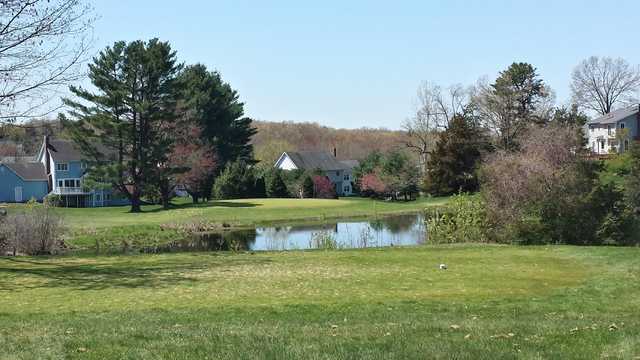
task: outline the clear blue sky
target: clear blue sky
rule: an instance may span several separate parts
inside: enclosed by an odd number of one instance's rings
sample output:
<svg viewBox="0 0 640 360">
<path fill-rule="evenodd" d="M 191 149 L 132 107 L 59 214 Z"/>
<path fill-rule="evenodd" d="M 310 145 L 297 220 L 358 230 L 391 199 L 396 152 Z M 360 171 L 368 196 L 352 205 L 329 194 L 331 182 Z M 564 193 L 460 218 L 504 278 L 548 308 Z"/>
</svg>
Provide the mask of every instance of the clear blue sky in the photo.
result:
<svg viewBox="0 0 640 360">
<path fill-rule="evenodd" d="M 96 50 L 119 40 L 132 40 L 156 37 L 171 42 L 183 62 L 190 63 L 200 62 L 221 72 L 225 80 L 238 90 L 248 115 L 256 119 L 274 121 L 312 121 L 331 126 L 348 128 L 367 127 L 399 128 L 402 121 L 411 115 L 417 87 L 423 79 L 446 85 L 455 83 L 472 84 L 481 76 L 495 77 L 497 73 L 515 61 L 531 62 L 556 93 L 559 102 L 568 101 L 570 72 L 579 61 L 591 55 L 623 57 L 633 64 L 640 64 L 640 1 L 477 1 L 475 5 L 467 1 L 332 1 L 224 1 L 96 0 L 95 7 L 100 18 L 96 24 Z"/>
</svg>

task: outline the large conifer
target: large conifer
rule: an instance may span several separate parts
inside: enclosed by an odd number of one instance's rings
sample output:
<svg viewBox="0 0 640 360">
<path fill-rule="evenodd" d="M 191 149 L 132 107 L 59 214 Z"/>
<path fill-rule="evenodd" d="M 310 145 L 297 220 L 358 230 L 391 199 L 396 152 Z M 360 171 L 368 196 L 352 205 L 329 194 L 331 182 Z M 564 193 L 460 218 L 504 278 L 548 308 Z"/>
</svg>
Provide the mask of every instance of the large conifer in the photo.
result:
<svg viewBox="0 0 640 360">
<path fill-rule="evenodd" d="M 154 179 L 162 180 L 163 174 L 157 173 L 167 161 L 175 140 L 171 129 L 176 125 L 176 77 L 181 67 L 177 62 L 175 53 L 168 43 L 153 39 L 149 41 L 118 42 L 100 52 L 89 66 L 89 77 L 97 92 L 71 86 L 71 91 L 78 99 L 66 99 L 65 103 L 72 108 L 70 115 L 75 121 L 66 122 L 74 139 L 93 160 L 92 175 L 111 184 L 130 199 L 132 212 L 139 212 L 143 193 L 146 187 L 153 185 Z"/>
</svg>

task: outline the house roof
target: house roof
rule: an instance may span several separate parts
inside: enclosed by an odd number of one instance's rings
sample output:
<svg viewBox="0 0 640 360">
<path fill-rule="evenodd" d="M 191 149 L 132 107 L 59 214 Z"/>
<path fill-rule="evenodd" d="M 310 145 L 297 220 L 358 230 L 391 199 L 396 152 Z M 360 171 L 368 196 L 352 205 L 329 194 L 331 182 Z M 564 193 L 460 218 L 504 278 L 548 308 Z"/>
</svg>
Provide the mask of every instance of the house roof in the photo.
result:
<svg viewBox="0 0 640 360">
<path fill-rule="evenodd" d="M 349 168 L 352 169 L 360 165 L 358 160 L 341 160 L 340 162 L 345 165 Z"/>
<path fill-rule="evenodd" d="M 635 115 L 640 111 L 640 107 L 638 105 L 630 107 L 613 111 L 603 116 L 590 121 L 588 124 L 614 124 L 621 120 L 630 116 Z"/>
<path fill-rule="evenodd" d="M 50 145 L 50 153 L 54 161 L 58 162 L 79 161 L 83 160 L 83 155 L 77 145 L 71 141 L 65 140 L 55 139 L 51 139 L 49 143 Z"/>
<path fill-rule="evenodd" d="M 305 151 L 299 152 L 285 152 L 298 168 L 304 170 L 310 170 L 319 169 L 324 171 L 333 170 L 345 170 L 350 168 L 349 166 L 338 160 L 327 152 Z"/>
<path fill-rule="evenodd" d="M 10 169 L 23 179 L 27 181 L 47 181 L 47 178 L 44 166 L 42 163 L 36 162 L 32 162 L 28 163 L 0 163 L 0 165 L 3 165 Z"/>
</svg>

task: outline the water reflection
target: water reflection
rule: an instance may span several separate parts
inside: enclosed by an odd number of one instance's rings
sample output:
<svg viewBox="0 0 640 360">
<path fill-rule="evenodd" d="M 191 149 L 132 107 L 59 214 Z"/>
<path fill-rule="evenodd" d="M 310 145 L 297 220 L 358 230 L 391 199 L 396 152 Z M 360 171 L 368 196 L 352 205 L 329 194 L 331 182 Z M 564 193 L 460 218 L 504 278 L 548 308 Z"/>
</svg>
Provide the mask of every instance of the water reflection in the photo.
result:
<svg viewBox="0 0 640 360">
<path fill-rule="evenodd" d="M 322 224 L 306 224 L 286 226 L 275 226 L 259 227 L 248 230 L 234 230 L 222 232 L 201 234 L 191 239 L 143 249 L 142 251 L 154 253 L 171 252 L 234 250 L 271 251 L 329 248 L 357 248 L 416 245 L 424 242 L 426 231 L 423 215 L 399 215 L 369 221 L 347 220 Z"/>
</svg>

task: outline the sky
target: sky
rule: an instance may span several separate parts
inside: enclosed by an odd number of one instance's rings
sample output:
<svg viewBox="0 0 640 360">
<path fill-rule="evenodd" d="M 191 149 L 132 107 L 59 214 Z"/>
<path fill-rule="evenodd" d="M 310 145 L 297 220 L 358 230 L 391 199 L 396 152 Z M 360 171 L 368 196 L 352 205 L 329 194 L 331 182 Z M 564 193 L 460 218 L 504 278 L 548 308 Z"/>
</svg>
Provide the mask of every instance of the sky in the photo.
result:
<svg viewBox="0 0 640 360">
<path fill-rule="evenodd" d="M 485 75 L 490 81 L 513 62 L 528 62 L 534 65 L 542 78 L 556 93 L 558 103 L 568 103 L 571 70 L 582 60 L 592 55 L 622 57 L 632 64 L 640 64 L 640 1 L 431 1 L 427 0 L 365 1 L 289 1 L 95 0 L 94 5 L 99 18 L 95 24 L 95 52 L 116 41 L 158 38 L 171 44 L 185 64 L 202 63 L 212 70 L 216 70 L 238 91 L 248 116 L 258 120 L 275 121 L 314 122 L 337 128 L 381 127 L 398 130 L 415 109 L 416 91 L 421 82 L 428 81 L 444 86 L 455 84 L 471 85 Z"/>
</svg>

